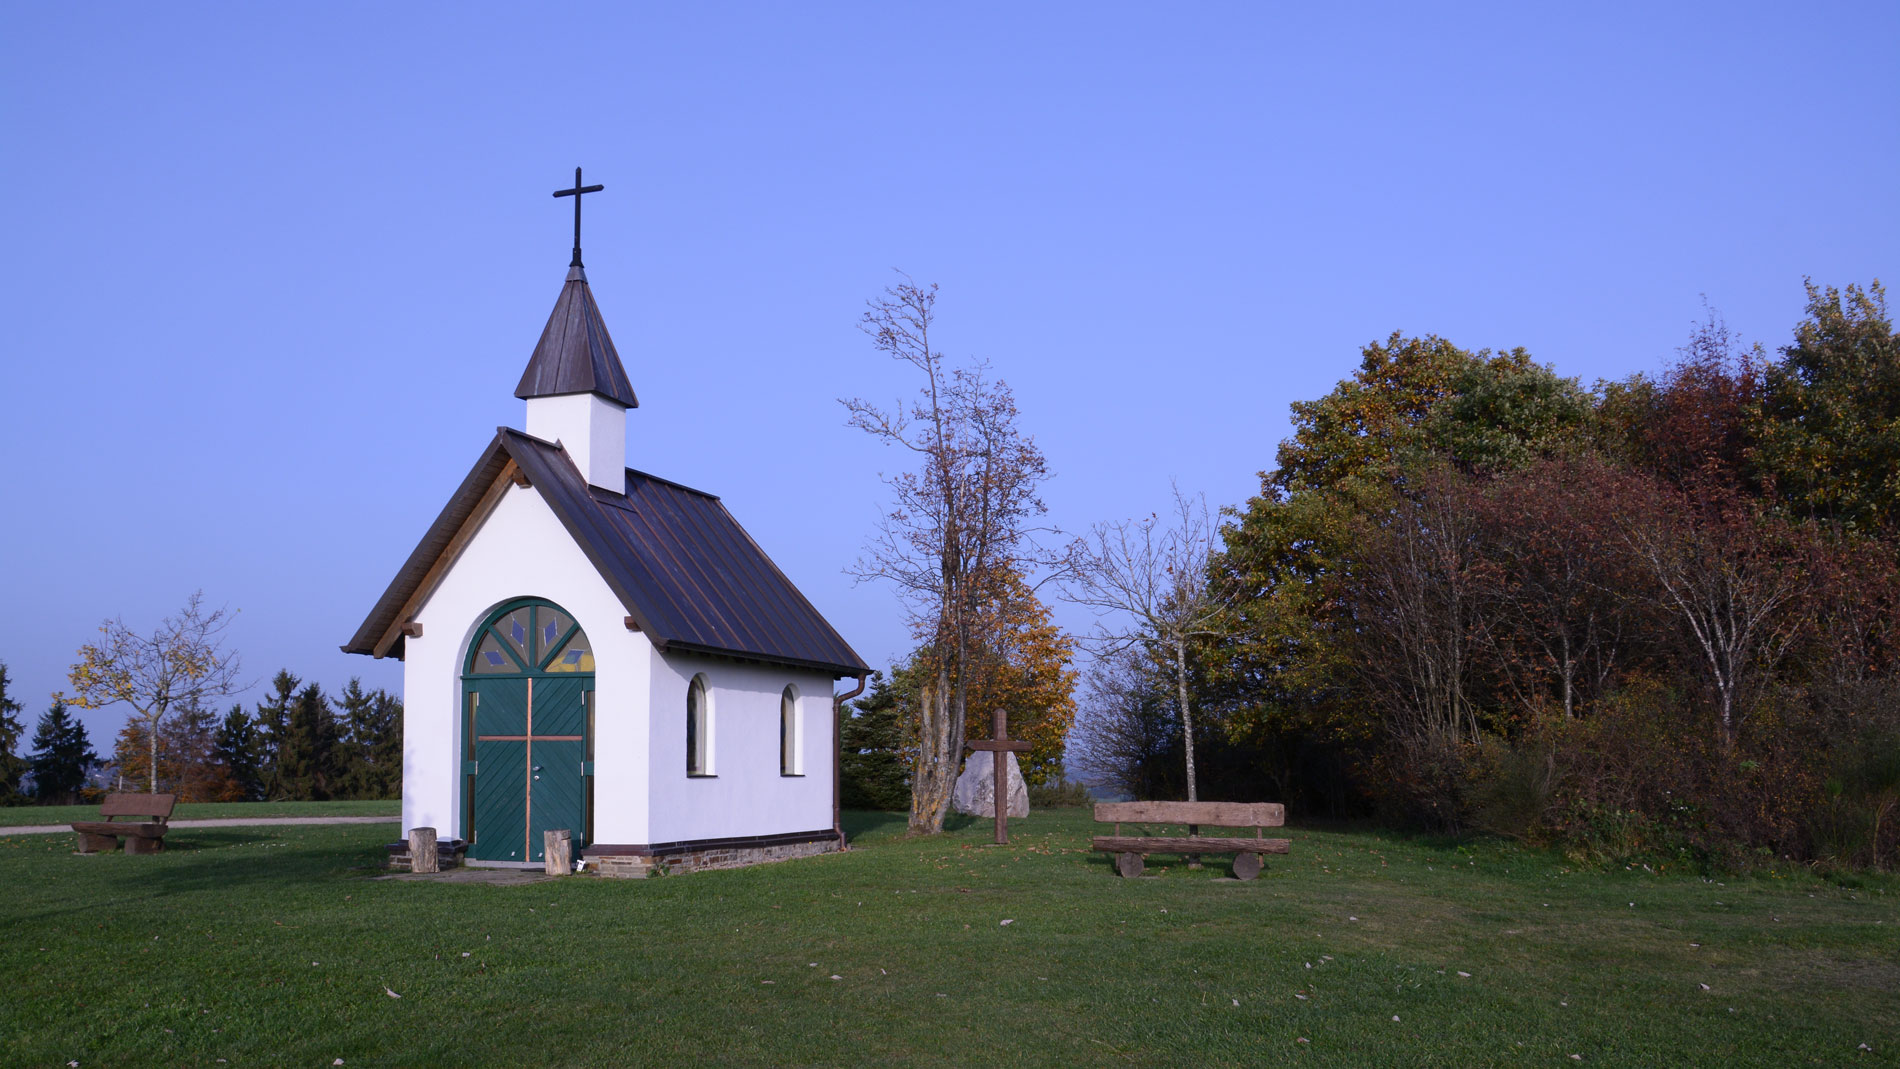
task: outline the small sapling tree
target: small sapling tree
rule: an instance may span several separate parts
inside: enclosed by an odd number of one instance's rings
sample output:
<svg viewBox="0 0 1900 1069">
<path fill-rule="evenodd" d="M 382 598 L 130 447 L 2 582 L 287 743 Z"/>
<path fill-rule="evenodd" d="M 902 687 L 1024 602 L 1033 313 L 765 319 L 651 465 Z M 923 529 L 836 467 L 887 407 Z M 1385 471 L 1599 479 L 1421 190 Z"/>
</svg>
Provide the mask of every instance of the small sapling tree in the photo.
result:
<svg viewBox="0 0 1900 1069">
<path fill-rule="evenodd" d="M 1167 523 L 1156 513 L 1146 519 L 1097 524 L 1089 533 L 1069 593 L 1070 599 L 1097 612 L 1100 621 L 1091 645 L 1097 658 L 1110 658 L 1139 645 L 1153 645 L 1163 654 L 1172 670 L 1183 734 L 1188 801 L 1198 800 L 1188 665 L 1188 646 L 1198 638 L 1216 636 L 1231 594 L 1218 576 L 1211 581 L 1209 565 L 1218 533 L 1203 495 L 1187 496 L 1174 487 L 1174 514 Z"/>
<path fill-rule="evenodd" d="M 165 717 L 176 709 L 205 704 L 211 698 L 227 695 L 237 688 L 238 658 L 236 652 L 225 648 L 222 641 L 232 616 L 223 608 L 206 612 L 202 604 L 202 592 L 194 592 L 178 614 L 165 618 L 150 636 L 140 635 L 115 618 L 100 625 L 103 640 L 81 646 L 78 661 L 68 671 L 72 691 L 62 699 L 79 708 L 96 709 L 120 703 L 130 706 L 142 723 L 149 743 L 149 787 L 154 794 L 158 789 L 158 754 L 160 727 Z"/>
</svg>

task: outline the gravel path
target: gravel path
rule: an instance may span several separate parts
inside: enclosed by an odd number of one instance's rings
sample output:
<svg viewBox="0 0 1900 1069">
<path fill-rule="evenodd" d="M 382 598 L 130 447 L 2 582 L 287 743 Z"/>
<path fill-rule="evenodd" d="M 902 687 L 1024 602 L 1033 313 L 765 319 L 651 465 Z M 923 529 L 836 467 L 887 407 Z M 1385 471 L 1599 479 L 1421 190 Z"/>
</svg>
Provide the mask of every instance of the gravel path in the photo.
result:
<svg viewBox="0 0 1900 1069">
<path fill-rule="evenodd" d="M 400 816 L 329 816 L 325 817 L 271 817 L 199 819 L 170 821 L 168 827 L 172 829 L 206 827 L 223 827 L 301 825 L 380 824 L 400 824 Z M 0 837 L 18 834 L 39 834 L 72 833 L 70 824 L 0 827 Z"/>
</svg>

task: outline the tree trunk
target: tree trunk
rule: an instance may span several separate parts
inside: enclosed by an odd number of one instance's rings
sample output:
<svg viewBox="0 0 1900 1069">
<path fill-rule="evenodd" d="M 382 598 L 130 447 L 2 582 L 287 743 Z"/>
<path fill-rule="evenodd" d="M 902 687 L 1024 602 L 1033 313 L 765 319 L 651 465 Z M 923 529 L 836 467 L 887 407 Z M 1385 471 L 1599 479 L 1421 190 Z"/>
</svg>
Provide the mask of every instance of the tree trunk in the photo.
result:
<svg viewBox="0 0 1900 1069">
<path fill-rule="evenodd" d="M 1191 709 L 1189 704 L 1185 660 L 1185 640 L 1177 637 L 1173 644 L 1178 697 L 1182 718 L 1186 763 L 1187 801 L 1198 801 Z"/>
<path fill-rule="evenodd" d="M 955 712 L 947 668 L 940 665 L 935 682 L 922 688 L 920 700 L 919 746 L 912 787 L 912 802 L 908 830 L 913 835 L 937 834 L 941 832 L 950 798 L 953 792 L 958 754 L 950 749 L 956 738 L 951 722 Z"/>
<path fill-rule="evenodd" d="M 158 766 L 158 717 L 148 718 L 148 733 L 150 768 L 149 780 L 150 784 L 149 793 L 158 794 L 157 770 Z"/>
</svg>

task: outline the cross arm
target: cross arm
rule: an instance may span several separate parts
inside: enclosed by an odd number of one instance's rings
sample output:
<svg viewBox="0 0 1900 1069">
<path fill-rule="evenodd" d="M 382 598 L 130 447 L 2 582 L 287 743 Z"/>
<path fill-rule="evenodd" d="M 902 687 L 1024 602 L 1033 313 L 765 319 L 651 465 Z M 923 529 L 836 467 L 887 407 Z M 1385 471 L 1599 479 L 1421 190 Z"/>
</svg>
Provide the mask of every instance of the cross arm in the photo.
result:
<svg viewBox="0 0 1900 1069">
<path fill-rule="evenodd" d="M 562 190 L 553 192 L 552 196 L 557 197 L 573 196 L 579 193 L 592 193 L 604 190 L 604 185 L 598 184 L 575 189 Z"/>
</svg>

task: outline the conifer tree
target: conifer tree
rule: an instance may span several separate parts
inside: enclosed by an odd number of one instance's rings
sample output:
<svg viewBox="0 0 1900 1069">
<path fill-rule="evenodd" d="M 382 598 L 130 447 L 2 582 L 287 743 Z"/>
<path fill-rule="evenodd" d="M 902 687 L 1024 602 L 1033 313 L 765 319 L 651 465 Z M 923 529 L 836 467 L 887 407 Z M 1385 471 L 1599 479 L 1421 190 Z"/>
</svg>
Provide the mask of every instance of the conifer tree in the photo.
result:
<svg viewBox="0 0 1900 1069">
<path fill-rule="evenodd" d="M 41 804 L 67 804 L 77 801 L 90 767 L 98 757 L 93 750 L 84 724 L 71 716 L 65 703 L 56 699 L 37 723 L 33 741 L 34 751 L 30 762 L 35 782 L 35 793 Z"/>
<path fill-rule="evenodd" d="M 162 744 L 170 753 L 175 764 L 173 788 L 179 800 L 192 802 L 240 800 L 238 791 L 215 752 L 215 736 L 219 722 L 211 711 L 195 703 L 181 710 L 163 730 L 166 736 Z"/>
<path fill-rule="evenodd" d="M 337 774 L 338 743 L 336 722 L 328 701 L 317 684 L 311 683 L 298 692 L 292 705 L 286 733 L 277 755 L 277 777 L 284 797 L 299 800 L 327 800 L 339 785 Z"/>
<path fill-rule="evenodd" d="M 212 747 L 213 757 L 231 784 L 237 800 L 246 801 L 264 800 L 265 794 L 260 761 L 261 740 L 256 723 L 240 703 L 232 706 L 215 732 Z"/>
<path fill-rule="evenodd" d="M 376 799 L 399 795 L 401 779 L 401 702 L 381 689 L 371 692 L 363 691 L 359 678 L 353 677 L 336 699 L 338 727 L 346 738 L 339 760 L 341 791 L 353 798 Z"/>
<path fill-rule="evenodd" d="M 18 718 L 23 706 L 10 696 L 8 669 L 4 662 L 0 662 L 0 805 L 21 805 L 25 800 L 20 788 L 21 777 L 28 768 L 28 762 L 19 750 L 25 726 Z"/>
<path fill-rule="evenodd" d="M 268 800 L 280 800 L 291 797 L 286 790 L 281 769 L 282 752 L 289 732 L 291 715 L 302 680 L 282 668 L 273 679 L 270 696 L 257 704 L 256 723 L 256 748 L 262 795 Z"/>
<path fill-rule="evenodd" d="M 917 683 L 911 662 L 894 667 L 890 677 L 874 671 L 869 694 L 848 706 L 842 725 L 841 803 L 845 808 L 901 811 L 908 808 L 910 799 L 910 769 L 915 759 L 916 742 L 913 718 L 907 714 L 917 699 Z"/>
</svg>

